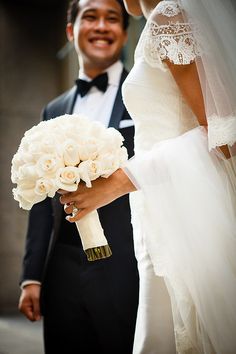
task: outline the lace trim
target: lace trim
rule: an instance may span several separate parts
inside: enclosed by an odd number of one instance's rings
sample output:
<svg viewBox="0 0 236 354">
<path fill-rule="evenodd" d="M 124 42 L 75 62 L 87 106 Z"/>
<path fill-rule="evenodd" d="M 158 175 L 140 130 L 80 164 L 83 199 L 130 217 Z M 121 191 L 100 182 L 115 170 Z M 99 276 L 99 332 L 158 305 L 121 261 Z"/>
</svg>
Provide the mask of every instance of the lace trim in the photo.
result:
<svg viewBox="0 0 236 354">
<path fill-rule="evenodd" d="M 210 150 L 216 147 L 217 146 L 225 145 L 227 144 L 231 146 L 236 142 L 236 114 L 231 116 L 225 117 L 221 117 L 214 115 L 210 116 L 208 119 L 208 140 L 209 148 Z"/>
<path fill-rule="evenodd" d="M 181 11 L 181 10 L 178 4 L 174 1 L 161 1 L 156 9 L 157 14 L 161 14 L 167 17 L 172 17 L 178 15 Z"/>
<path fill-rule="evenodd" d="M 175 64 L 180 65 L 184 65 L 189 64 L 194 61 L 197 56 L 201 54 L 197 44 L 192 32 L 192 28 L 191 24 L 187 23 L 171 23 L 171 22 L 167 25 L 163 25 L 159 26 L 154 21 L 150 21 L 147 27 L 144 49 L 144 56 L 146 60 L 150 65 L 155 67 L 159 67 L 163 60 L 168 59 Z"/>
</svg>

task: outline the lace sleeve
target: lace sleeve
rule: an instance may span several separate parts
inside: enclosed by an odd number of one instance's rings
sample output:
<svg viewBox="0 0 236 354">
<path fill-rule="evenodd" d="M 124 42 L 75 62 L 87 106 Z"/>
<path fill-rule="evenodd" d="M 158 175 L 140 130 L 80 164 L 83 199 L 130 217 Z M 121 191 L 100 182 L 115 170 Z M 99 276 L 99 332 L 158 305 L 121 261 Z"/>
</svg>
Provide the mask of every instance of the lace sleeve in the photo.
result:
<svg viewBox="0 0 236 354">
<path fill-rule="evenodd" d="M 236 139 L 236 112 L 235 115 L 224 117 L 223 118 L 216 115 L 211 115 L 213 116 L 208 117 L 208 142 L 209 148 L 210 150 L 218 146 L 226 145 L 227 144 L 232 147 L 235 143 Z"/>
<path fill-rule="evenodd" d="M 144 39 L 144 56 L 146 60 L 151 66 L 164 68 L 162 61 L 167 59 L 178 65 L 184 65 L 189 64 L 194 61 L 196 57 L 201 53 L 197 45 L 197 41 L 193 33 L 193 25 L 189 22 L 185 22 L 182 10 L 176 1 L 165 0 L 160 2 L 155 9 L 149 19 L 146 26 L 146 31 Z"/>
</svg>

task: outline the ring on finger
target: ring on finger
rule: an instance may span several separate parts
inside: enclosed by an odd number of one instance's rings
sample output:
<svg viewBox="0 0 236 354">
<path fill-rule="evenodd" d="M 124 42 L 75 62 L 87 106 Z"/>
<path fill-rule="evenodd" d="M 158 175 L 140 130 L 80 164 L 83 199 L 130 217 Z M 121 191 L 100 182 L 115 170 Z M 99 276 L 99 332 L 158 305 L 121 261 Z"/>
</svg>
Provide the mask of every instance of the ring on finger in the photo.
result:
<svg viewBox="0 0 236 354">
<path fill-rule="evenodd" d="M 72 216 L 75 217 L 80 210 L 80 209 L 75 206 L 73 207 Z"/>
</svg>

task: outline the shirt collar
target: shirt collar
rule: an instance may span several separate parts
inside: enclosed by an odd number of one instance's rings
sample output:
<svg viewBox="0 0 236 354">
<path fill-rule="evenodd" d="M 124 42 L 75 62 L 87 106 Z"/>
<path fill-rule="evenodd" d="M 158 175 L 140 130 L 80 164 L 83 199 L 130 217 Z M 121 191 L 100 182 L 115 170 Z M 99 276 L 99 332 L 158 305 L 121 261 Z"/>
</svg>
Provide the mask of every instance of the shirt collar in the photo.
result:
<svg viewBox="0 0 236 354">
<path fill-rule="evenodd" d="M 109 85 L 118 86 L 120 81 L 120 77 L 123 69 L 123 65 L 120 60 L 113 64 L 104 71 L 108 73 L 108 83 Z M 84 80 L 91 81 L 91 78 L 89 77 L 80 69 L 79 72 L 79 78 Z"/>
</svg>

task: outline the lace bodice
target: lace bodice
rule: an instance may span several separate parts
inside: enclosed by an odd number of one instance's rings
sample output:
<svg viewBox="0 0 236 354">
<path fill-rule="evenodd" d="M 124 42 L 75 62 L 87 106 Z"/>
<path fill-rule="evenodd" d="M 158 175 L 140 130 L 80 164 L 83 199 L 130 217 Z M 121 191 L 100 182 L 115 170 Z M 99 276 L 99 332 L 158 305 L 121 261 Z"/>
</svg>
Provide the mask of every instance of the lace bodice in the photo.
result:
<svg viewBox="0 0 236 354">
<path fill-rule="evenodd" d="M 202 59 L 208 55 L 207 48 L 203 49 L 204 35 L 193 21 L 185 19 L 185 13 L 181 7 L 181 1 L 175 0 L 161 0 L 151 13 L 141 36 L 135 52 L 135 64 L 123 87 L 123 93 L 124 101 L 130 114 L 136 122 L 136 151 L 140 142 L 144 149 L 152 144 L 151 137 L 155 138 L 153 142 L 179 135 L 197 125 L 197 121 L 185 103 L 165 63 L 167 59 L 177 65 L 187 65 L 196 60 L 200 63 Z M 208 94 L 206 111 L 208 124 L 209 149 L 226 144 L 233 145 L 236 138 L 236 112 L 227 107 L 227 96 L 217 97 L 217 104 L 210 99 L 210 94 Z M 210 81 L 207 90 L 211 91 L 213 84 L 215 92 L 218 85 L 221 91 L 222 84 L 213 68 L 210 68 Z M 145 139 L 145 134 L 150 134 L 149 138 Z M 212 84 L 212 78 L 216 80 Z"/>
<path fill-rule="evenodd" d="M 149 18 L 143 31 L 136 49 L 135 56 L 135 63 L 123 86 L 123 99 L 128 111 L 134 120 L 136 129 L 135 138 L 135 149 L 148 149 L 155 143 L 159 141 L 177 136 L 191 129 L 197 125 L 197 121 L 180 92 L 172 76 L 163 60 L 167 58 L 177 64 L 186 64 L 192 62 L 198 54 L 199 50 L 194 40 L 191 30 L 190 24 L 184 22 L 178 5 L 176 1 L 161 1 L 154 10 Z"/>
</svg>

